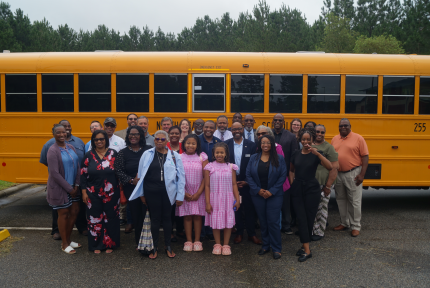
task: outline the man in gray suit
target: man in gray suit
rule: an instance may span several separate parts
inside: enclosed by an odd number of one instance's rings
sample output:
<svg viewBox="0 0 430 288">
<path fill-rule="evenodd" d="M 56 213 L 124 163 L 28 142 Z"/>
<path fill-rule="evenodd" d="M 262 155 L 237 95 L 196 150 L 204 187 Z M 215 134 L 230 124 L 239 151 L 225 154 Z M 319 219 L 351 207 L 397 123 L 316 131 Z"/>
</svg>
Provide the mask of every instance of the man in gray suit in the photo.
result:
<svg viewBox="0 0 430 288">
<path fill-rule="evenodd" d="M 133 126 L 137 125 L 137 121 L 138 117 L 137 115 L 132 113 L 127 116 L 127 121 L 128 127 L 122 130 L 118 131 L 114 133 L 117 137 L 118 136 L 124 140 L 125 140 L 127 132 L 127 128 Z"/>
</svg>

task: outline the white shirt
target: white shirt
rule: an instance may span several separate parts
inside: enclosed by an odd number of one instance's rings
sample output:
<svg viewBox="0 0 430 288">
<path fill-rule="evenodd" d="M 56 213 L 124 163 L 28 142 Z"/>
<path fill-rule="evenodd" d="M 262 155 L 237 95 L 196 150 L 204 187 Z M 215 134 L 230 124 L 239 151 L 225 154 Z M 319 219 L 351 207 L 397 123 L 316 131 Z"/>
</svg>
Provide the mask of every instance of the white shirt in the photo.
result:
<svg viewBox="0 0 430 288">
<path fill-rule="evenodd" d="M 118 152 L 126 147 L 126 144 L 124 140 L 120 137 L 114 134 L 113 134 L 111 138 L 109 140 L 109 148 L 114 150 Z M 91 145 L 89 145 L 89 148 L 87 152 L 91 150 Z"/>
<path fill-rule="evenodd" d="M 221 133 L 218 129 L 214 132 L 213 136 L 214 136 L 222 140 L 223 141 L 225 141 L 229 139 L 233 138 L 232 132 L 227 130 L 224 133 L 223 138 L 221 137 Z"/>
</svg>

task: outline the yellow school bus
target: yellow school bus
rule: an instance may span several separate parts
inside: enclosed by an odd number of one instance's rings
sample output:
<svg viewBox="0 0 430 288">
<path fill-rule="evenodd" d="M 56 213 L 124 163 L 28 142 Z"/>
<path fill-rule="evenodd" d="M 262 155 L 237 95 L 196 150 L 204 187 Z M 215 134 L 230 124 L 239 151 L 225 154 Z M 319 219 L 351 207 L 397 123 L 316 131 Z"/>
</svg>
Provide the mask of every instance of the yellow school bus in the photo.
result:
<svg viewBox="0 0 430 288">
<path fill-rule="evenodd" d="M 338 124 L 341 117 L 350 119 L 353 131 L 362 135 L 368 143 L 370 163 L 364 185 L 375 187 L 410 187 L 421 188 L 430 186 L 430 112 L 430 56 L 404 55 L 374 55 L 306 53 L 246 53 L 212 52 L 147 52 L 98 51 L 73 53 L 0 53 L 0 122 L 1 147 L 0 154 L 0 179 L 15 182 L 46 183 L 48 170 L 39 161 L 40 151 L 44 143 L 52 138 L 51 129 L 54 123 L 66 118 L 72 125 L 72 134 L 87 142 L 90 138 L 90 121 L 95 120 L 102 122 L 107 116 L 117 118 L 118 130 L 126 128 L 126 116 L 131 112 L 148 117 L 152 133 L 159 129 L 161 117 L 170 116 L 176 123 L 186 117 L 192 122 L 199 118 L 208 120 L 225 114 L 230 120 L 235 112 L 253 115 L 256 121 L 255 129 L 260 124 L 271 126 L 271 120 L 276 113 L 283 113 L 288 128 L 292 118 L 299 118 L 304 122 L 311 120 L 327 127 L 327 141 L 338 133 Z"/>
</svg>

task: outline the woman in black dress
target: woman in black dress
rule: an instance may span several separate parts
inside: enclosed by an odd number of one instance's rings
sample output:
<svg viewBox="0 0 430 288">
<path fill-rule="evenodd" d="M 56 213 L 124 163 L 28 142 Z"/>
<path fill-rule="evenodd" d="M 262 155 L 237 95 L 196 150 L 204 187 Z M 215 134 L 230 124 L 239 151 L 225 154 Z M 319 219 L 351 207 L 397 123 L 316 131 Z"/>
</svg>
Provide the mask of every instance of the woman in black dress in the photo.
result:
<svg viewBox="0 0 430 288">
<path fill-rule="evenodd" d="M 87 206 L 88 240 L 89 246 L 89 250 L 97 254 L 106 249 L 106 253 L 112 253 L 112 249 L 120 246 L 120 226 L 119 215 L 120 195 L 119 184 L 115 172 L 114 163 L 117 156 L 117 152 L 109 148 L 109 139 L 107 133 L 102 130 L 97 130 L 92 134 L 91 145 L 92 149 L 86 153 L 81 166 L 81 180 L 82 198 Z"/>
<path fill-rule="evenodd" d="M 143 130 L 140 126 L 132 126 L 127 129 L 125 141 L 127 146 L 119 152 L 115 163 L 116 172 L 120 181 L 123 186 L 123 190 L 126 198 L 128 199 L 133 191 L 139 179 L 137 177 L 139 162 L 143 153 L 147 150 L 152 148 L 152 146 L 146 145 L 145 134 Z M 142 202 L 141 199 L 136 199 L 128 202 L 135 228 L 135 239 L 136 245 L 138 245 L 147 208 Z"/>
<path fill-rule="evenodd" d="M 305 128 L 299 131 L 299 140 L 303 147 L 301 150 L 297 150 L 292 156 L 290 165 L 289 180 L 291 184 L 290 192 L 294 209 L 296 213 L 296 219 L 298 226 L 300 239 L 302 246 L 296 254 L 299 258 L 299 262 L 303 262 L 312 257 L 309 245 L 311 238 L 314 220 L 317 212 L 320 199 L 320 187 L 319 183 L 315 177 L 317 168 L 320 163 L 328 170 L 332 169 L 331 162 L 318 152 L 316 148 L 312 148 L 311 146 L 316 136 L 315 129 L 311 128 Z"/>
</svg>

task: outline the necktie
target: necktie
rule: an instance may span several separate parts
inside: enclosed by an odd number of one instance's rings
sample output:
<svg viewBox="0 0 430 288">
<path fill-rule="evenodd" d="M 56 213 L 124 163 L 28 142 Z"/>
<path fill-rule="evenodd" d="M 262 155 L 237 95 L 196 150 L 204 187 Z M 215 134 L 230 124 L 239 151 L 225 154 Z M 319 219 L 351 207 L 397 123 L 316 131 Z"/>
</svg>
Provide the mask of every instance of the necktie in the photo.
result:
<svg viewBox="0 0 430 288">
<path fill-rule="evenodd" d="M 247 139 L 250 140 L 251 140 L 251 132 L 248 132 L 248 136 Z"/>
<path fill-rule="evenodd" d="M 221 141 L 224 141 L 224 133 L 226 132 L 221 132 Z"/>
</svg>

